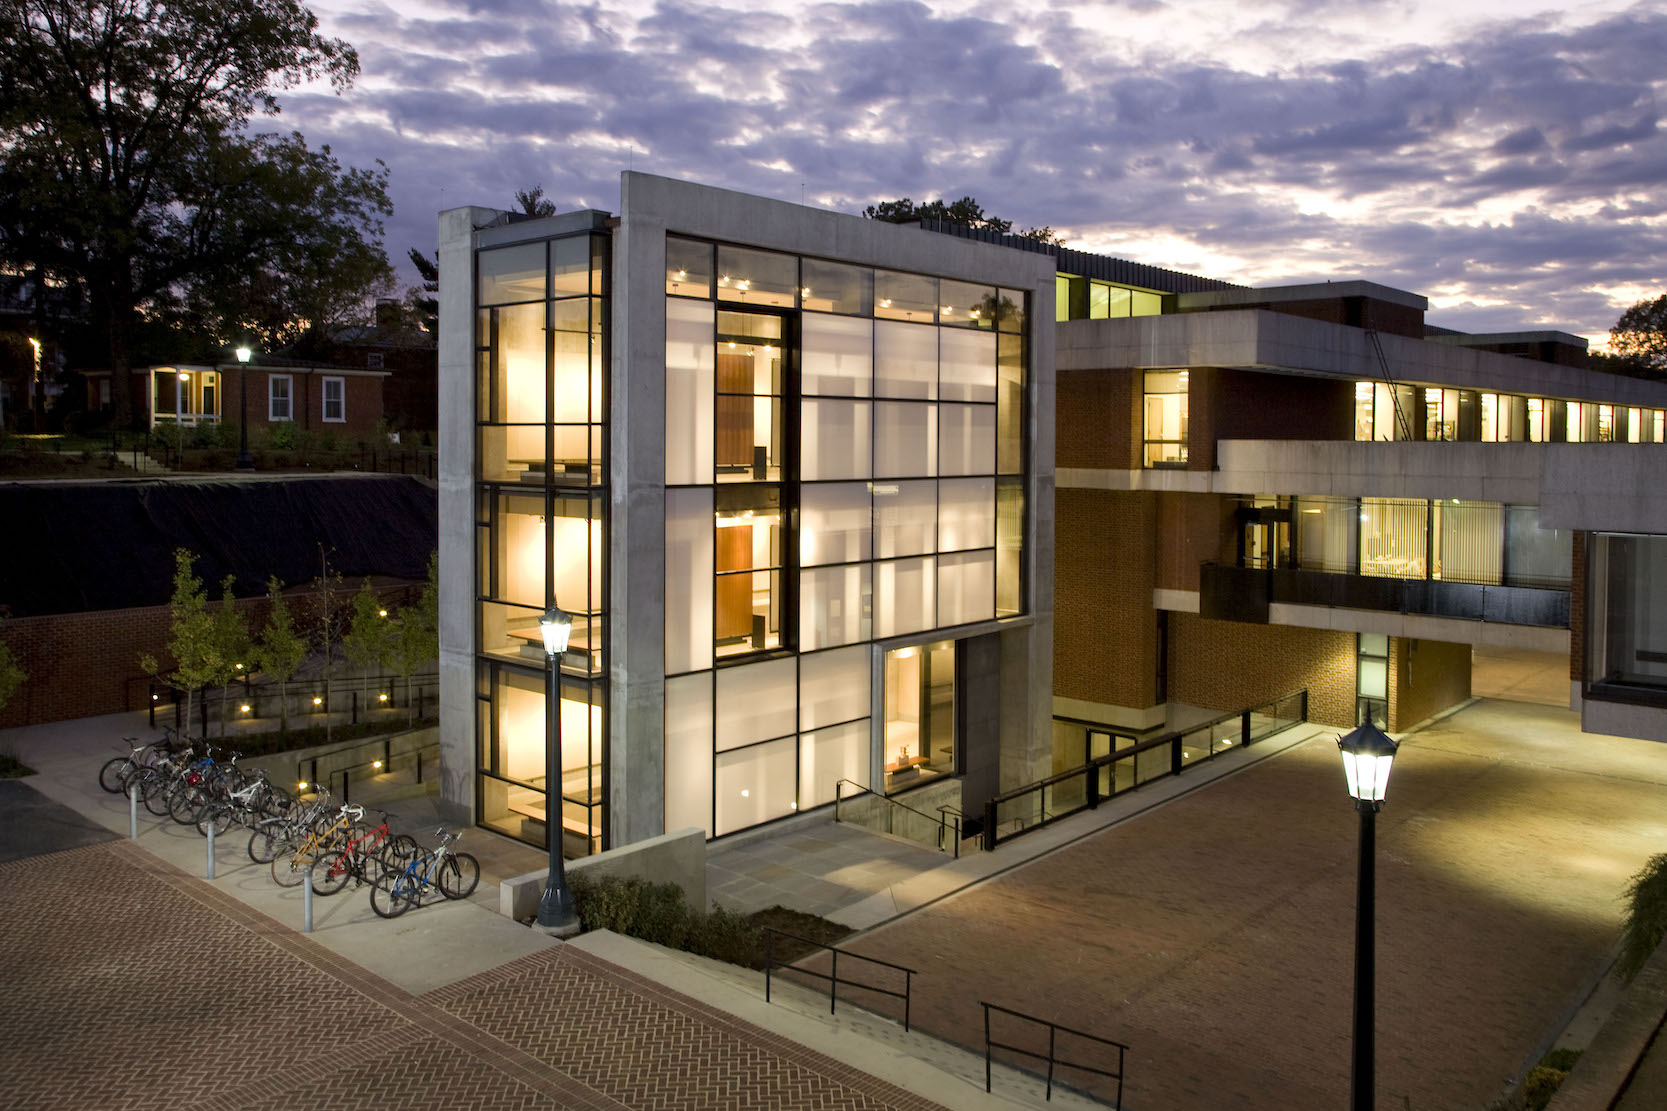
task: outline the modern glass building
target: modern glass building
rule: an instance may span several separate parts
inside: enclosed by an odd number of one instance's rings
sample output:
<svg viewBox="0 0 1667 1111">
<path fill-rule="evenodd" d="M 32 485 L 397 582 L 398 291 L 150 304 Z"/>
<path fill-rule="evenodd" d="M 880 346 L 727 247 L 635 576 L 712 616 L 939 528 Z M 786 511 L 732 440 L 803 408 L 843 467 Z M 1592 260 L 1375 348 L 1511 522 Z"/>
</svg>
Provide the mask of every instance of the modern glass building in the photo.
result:
<svg viewBox="0 0 1667 1111">
<path fill-rule="evenodd" d="M 441 405 L 442 725 L 446 799 L 484 827 L 544 845 L 549 814 L 559 805 L 566 852 L 577 856 L 690 826 L 718 838 L 818 809 L 859 788 L 977 814 L 987 797 L 1048 770 L 1052 642 L 1052 355 L 1055 273 L 1052 257 L 644 175 L 624 174 L 619 215 L 586 210 L 534 220 L 477 208 L 441 214 Z M 576 617 L 560 673 L 560 784 L 545 782 L 550 675 L 537 624 L 552 602 Z"/>
</svg>

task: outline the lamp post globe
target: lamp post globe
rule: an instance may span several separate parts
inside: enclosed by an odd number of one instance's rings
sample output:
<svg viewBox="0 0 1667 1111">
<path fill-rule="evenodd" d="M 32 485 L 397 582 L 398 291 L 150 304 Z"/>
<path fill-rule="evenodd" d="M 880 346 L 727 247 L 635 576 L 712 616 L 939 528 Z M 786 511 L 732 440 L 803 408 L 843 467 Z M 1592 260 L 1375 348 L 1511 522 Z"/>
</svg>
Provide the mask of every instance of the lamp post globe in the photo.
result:
<svg viewBox="0 0 1667 1111">
<path fill-rule="evenodd" d="M 546 759 L 545 772 L 545 807 L 548 848 L 548 869 L 546 886 L 541 898 L 536 924 L 541 931 L 556 937 L 572 937 L 580 931 L 580 925 L 571 891 L 566 883 L 561 813 L 560 759 L 561 747 L 560 692 L 560 663 L 569 641 L 573 617 L 553 603 L 539 621 L 548 666 Z"/>
<path fill-rule="evenodd" d="M 252 350 L 246 346 L 240 346 L 234 350 L 239 363 L 240 377 L 240 446 L 235 466 L 237 470 L 250 471 L 254 469 L 253 460 L 248 448 L 247 421 L 247 365 L 252 355 Z"/>
<path fill-rule="evenodd" d="M 1374 1094 L 1375 973 L 1375 815 L 1384 802 L 1387 783 L 1398 744 L 1369 720 L 1338 740 L 1349 794 L 1361 819 L 1358 866 L 1352 1066 L 1350 1107 L 1356 1111 L 1372 1111 Z"/>
</svg>

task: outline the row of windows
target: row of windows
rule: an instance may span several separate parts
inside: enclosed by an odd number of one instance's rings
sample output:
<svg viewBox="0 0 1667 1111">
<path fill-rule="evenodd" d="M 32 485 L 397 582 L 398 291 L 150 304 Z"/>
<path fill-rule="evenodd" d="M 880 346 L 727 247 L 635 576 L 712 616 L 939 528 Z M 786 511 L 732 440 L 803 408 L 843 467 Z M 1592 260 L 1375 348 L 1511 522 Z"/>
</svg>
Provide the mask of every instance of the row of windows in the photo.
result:
<svg viewBox="0 0 1667 1111">
<path fill-rule="evenodd" d="M 1116 283 L 1059 273 L 1056 277 L 1056 321 L 1091 319 L 1114 319 L 1158 315 L 1162 313 L 1162 294 Z"/>
<path fill-rule="evenodd" d="M 885 270 L 668 236 L 666 243 L 666 291 L 667 295 L 781 309 L 800 309 L 833 314 L 942 325 L 955 328 L 1023 334 L 1025 321 L 1025 295 L 1022 291 L 903 272 Z"/>
<path fill-rule="evenodd" d="M 269 374 L 268 381 L 269 422 L 293 421 L 293 383 L 291 375 Z M 345 378 L 324 376 L 320 378 L 321 384 L 321 414 L 323 422 L 336 423 L 345 422 Z"/>
<path fill-rule="evenodd" d="M 1497 442 L 1667 442 L 1667 411 L 1601 403 L 1429 387 L 1395 386 L 1386 383 L 1358 382 L 1355 388 L 1355 440 L 1403 440 Z"/>
</svg>

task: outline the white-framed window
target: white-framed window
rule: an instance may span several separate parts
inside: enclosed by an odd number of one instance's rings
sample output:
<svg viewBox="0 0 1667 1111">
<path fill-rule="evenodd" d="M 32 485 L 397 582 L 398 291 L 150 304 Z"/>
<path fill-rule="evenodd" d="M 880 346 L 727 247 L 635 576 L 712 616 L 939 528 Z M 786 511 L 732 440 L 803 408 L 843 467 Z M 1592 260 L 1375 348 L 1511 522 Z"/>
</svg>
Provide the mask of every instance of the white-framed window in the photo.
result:
<svg viewBox="0 0 1667 1111">
<path fill-rule="evenodd" d="M 322 377 L 322 421 L 339 423 L 345 421 L 345 379 L 341 377 Z"/>
<path fill-rule="evenodd" d="M 269 421 L 273 422 L 293 420 L 292 389 L 292 375 L 273 374 L 268 377 L 269 393 Z"/>
<path fill-rule="evenodd" d="M 366 365 L 367 369 L 384 369 L 384 353 L 380 352 L 367 353 L 366 360 Z"/>
</svg>

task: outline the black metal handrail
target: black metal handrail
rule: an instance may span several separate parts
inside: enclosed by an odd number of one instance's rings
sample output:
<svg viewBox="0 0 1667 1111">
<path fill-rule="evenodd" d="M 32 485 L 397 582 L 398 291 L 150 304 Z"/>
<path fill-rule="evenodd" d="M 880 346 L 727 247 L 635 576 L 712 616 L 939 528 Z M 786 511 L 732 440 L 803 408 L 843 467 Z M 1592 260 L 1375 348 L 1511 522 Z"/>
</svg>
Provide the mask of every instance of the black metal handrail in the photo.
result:
<svg viewBox="0 0 1667 1111">
<path fill-rule="evenodd" d="M 903 810 L 937 826 L 937 849 L 944 852 L 946 838 L 952 842 L 950 850 L 955 858 L 959 858 L 961 838 L 961 813 L 954 808 L 947 806 L 939 807 L 939 813 L 936 818 L 897 800 L 873 791 L 869 788 L 848 779 L 842 778 L 836 781 L 835 822 L 842 822 L 841 807 L 844 800 L 842 786 L 849 783 L 861 793 L 870 795 L 891 807 Z M 892 835 L 893 826 L 891 820 L 893 810 L 887 809 L 887 832 Z"/>
<path fill-rule="evenodd" d="M 1211 738 L 1204 760 L 1211 759 L 1232 745 L 1229 740 L 1219 749 L 1215 748 L 1215 727 L 1238 719 L 1240 747 L 1247 747 L 1255 741 L 1308 719 L 1308 692 L 1306 687 L 1241 711 L 1226 713 L 1209 720 L 1163 734 L 1088 761 L 1079 766 L 992 797 L 986 802 L 983 841 L 985 850 L 992 850 L 1001 842 L 1038 829 L 1086 809 L 1095 809 L 1103 799 L 1100 790 L 1100 771 L 1123 761 L 1136 761 L 1141 754 L 1168 747 L 1170 757 L 1168 775 L 1180 774 L 1188 758 L 1186 739 L 1205 733 Z M 1039 818 L 1003 835 L 998 830 L 999 807 L 1033 794 L 1040 795 L 1037 807 Z M 1084 781 L 1083 801 L 1078 805 L 1048 809 L 1045 802 L 1049 789 L 1081 777 Z M 1252 718 L 1259 713 L 1282 722 L 1278 708 L 1294 701 L 1297 706 L 1296 716 L 1279 728 L 1260 733 L 1253 729 Z M 1141 784 L 1137 773 L 1135 787 Z M 1113 782 L 1111 794 L 1117 793 Z"/>
<path fill-rule="evenodd" d="M 1050 1101 L 1056 1065 L 1117 1080 L 1114 1108 L 1120 1108 L 1124 1078 L 1125 1060 L 1129 1047 L 1125 1044 L 984 1001 L 979 1001 L 984 1011 L 986 1072 L 986 1092 L 992 1090 L 992 1050 L 1001 1049 L 1047 1061 L 1046 1098 Z M 1011 1016 L 1048 1029 L 1048 1050 L 1046 1054 L 1011 1044 L 994 1041 L 991 1031 L 991 1011 Z M 1060 1032 L 1085 1039 L 1117 1050 L 1117 1065 L 1115 1071 L 1067 1060 L 1057 1056 L 1056 1035 Z"/>
<path fill-rule="evenodd" d="M 316 791 L 322 784 L 345 803 L 349 801 L 352 776 L 366 772 L 387 774 L 396 760 L 412 760 L 417 783 L 424 782 L 425 754 L 434 754 L 427 764 L 429 770 L 438 769 L 439 742 L 435 740 L 394 752 L 394 742 L 410 736 L 412 731 L 351 742 L 296 762 L 296 781 L 310 784 L 305 790 Z M 321 781 L 318 773 L 320 761 L 345 753 L 367 750 L 373 751 L 371 755 L 349 764 L 327 769 Z M 336 782 L 337 776 L 340 780 L 339 788 Z"/>
<path fill-rule="evenodd" d="M 903 1028 L 907 1032 L 910 1027 L 912 978 L 916 970 L 846 950 L 766 926 L 764 930 L 765 940 L 766 1003 L 771 1001 L 772 972 L 775 965 L 773 955 L 773 938 L 778 935 L 833 954 L 830 971 L 826 973 L 785 963 L 780 967 L 829 981 L 830 1015 L 836 1012 L 837 987 L 841 984 L 904 1000 Z M 838 960 L 841 955 L 904 973 L 904 988 L 901 992 L 848 979 L 841 980 L 838 975 Z"/>
</svg>

